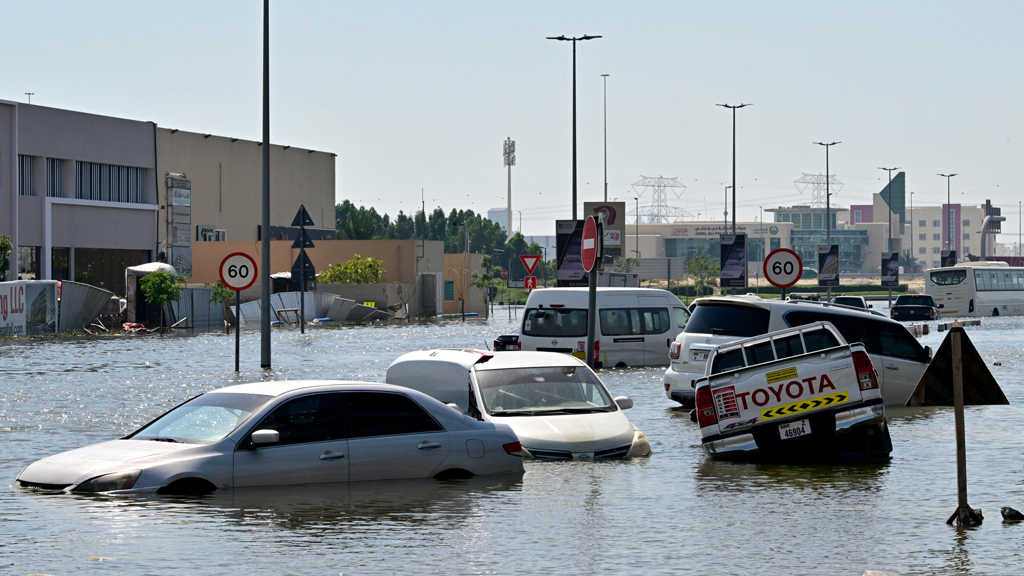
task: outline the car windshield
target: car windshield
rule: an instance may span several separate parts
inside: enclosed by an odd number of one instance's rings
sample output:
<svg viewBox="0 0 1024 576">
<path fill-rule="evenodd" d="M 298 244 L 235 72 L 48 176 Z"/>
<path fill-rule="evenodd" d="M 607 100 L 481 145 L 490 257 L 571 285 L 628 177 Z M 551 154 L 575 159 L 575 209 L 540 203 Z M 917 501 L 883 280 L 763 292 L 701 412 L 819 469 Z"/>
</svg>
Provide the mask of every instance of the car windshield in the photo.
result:
<svg viewBox="0 0 1024 576">
<path fill-rule="evenodd" d="M 933 302 L 931 296 L 899 296 L 894 304 L 898 306 L 903 305 L 928 306 L 932 306 Z"/>
<path fill-rule="evenodd" d="M 213 443 L 221 440 L 243 423 L 256 411 L 274 397 L 267 395 L 227 393 L 208 393 L 194 398 L 178 406 L 127 437 L 134 440 L 143 440 L 188 443 Z"/>
<path fill-rule="evenodd" d="M 573 414 L 615 411 L 616 407 L 600 380 L 590 370 L 580 366 L 565 366 L 561 367 L 533 367 L 476 371 L 476 376 L 486 411 L 493 416 L 522 416 L 564 414 Z"/>
<path fill-rule="evenodd" d="M 683 331 L 687 333 L 749 337 L 767 333 L 770 315 L 770 310 L 755 306 L 710 303 L 706 304 L 701 303 L 694 310 Z"/>
</svg>

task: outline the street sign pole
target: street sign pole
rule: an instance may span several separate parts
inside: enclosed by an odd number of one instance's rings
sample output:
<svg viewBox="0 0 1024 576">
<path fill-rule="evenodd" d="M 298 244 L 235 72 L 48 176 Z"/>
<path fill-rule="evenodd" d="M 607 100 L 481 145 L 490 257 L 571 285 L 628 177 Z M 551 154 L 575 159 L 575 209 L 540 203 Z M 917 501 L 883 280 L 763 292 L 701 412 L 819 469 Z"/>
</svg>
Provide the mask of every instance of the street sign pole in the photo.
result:
<svg viewBox="0 0 1024 576">
<path fill-rule="evenodd" d="M 224 286 L 236 292 L 235 321 L 235 371 L 239 372 L 240 329 L 241 317 L 240 302 L 240 292 L 252 286 L 258 277 L 258 270 L 255 260 L 247 254 L 240 252 L 227 255 L 222 261 L 219 272 L 221 281 Z"/>
<path fill-rule="evenodd" d="M 240 350 L 240 291 L 235 291 L 236 295 L 236 304 L 235 308 L 236 312 L 235 325 L 235 372 L 241 371 L 239 366 Z"/>
<path fill-rule="evenodd" d="M 306 264 L 308 259 L 305 255 L 305 248 L 310 247 L 314 247 L 305 230 L 305 226 L 313 226 L 313 221 L 302 204 L 293 219 L 292 226 L 298 226 L 300 230 L 299 236 L 293 244 L 293 248 L 297 247 L 301 249 L 299 258 L 300 262 L 299 282 L 300 292 L 300 308 L 299 312 L 300 326 L 300 333 L 304 335 L 304 296 L 306 289 Z"/>
<path fill-rule="evenodd" d="M 584 226 L 581 245 L 581 260 L 584 268 L 588 273 L 588 327 L 586 345 L 586 363 L 593 369 L 596 365 L 597 359 L 595 353 L 597 276 L 598 270 L 597 262 L 600 258 L 599 242 L 602 236 L 602 225 L 592 216 L 588 216 Z"/>
</svg>

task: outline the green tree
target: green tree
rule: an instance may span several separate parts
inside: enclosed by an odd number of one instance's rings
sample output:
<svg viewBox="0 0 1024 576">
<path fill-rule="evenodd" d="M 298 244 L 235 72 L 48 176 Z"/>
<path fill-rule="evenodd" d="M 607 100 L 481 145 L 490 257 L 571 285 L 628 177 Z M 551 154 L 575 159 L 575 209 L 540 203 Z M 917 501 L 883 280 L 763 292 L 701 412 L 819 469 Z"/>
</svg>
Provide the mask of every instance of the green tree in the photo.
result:
<svg viewBox="0 0 1024 576">
<path fill-rule="evenodd" d="M 209 301 L 211 303 L 224 303 L 229 302 L 235 297 L 235 292 L 225 286 L 221 280 L 218 280 L 214 283 L 204 283 L 204 287 L 211 290 L 211 297 Z"/>
<path fill-rule="evenodd" d="M 10 236 L 4 235 L 0 237 L 0 280 L 5 279 L 10 269 L 10 259 L 13 248 L 13 244 Z"/>
<path fill-rule="evenodd" d="M 156 305 L 163 309 L 168 302 L 179 300 L 185 277 L 172 273 L 159 271 L 148 274 L 139 280 L 139 287 L 147 303 Z M 164 326 L 164 315 L 161 313 L 161 326 Z"/>
<path fill-rule="evenodd" d="M 493 265 L 491 257 L 484 255 L 481 260 L 481 271 L 473 273 L 471 279 L 471 285 L 481 290 L 483 294 L 483 302 L 485 310 L 485 318 L 489 312 L 488 306 L 489 298 L 489 294 L 492 288 L 496 288 L 501 284 L 500 275 L 501 267 Z"/>
<path fill-rule="evenodd" d="M 718 262 L 706 255 L 702 254 L 691 258 L 686 262 L 685 268 L 685 272 L 694 278 L 694 285 L 699 297 L 705 288 L 712 289 L 718 285 L 719 267 Z"/>
<path fill-rule="evenodd" d="M 317 282 L 328 284 L 369 284 L 386 282 L 385 272 L 382 260 L 374 258 L 362 258 L 358 253 L 351 260 L 331 266 L 326 270 L 317 275 Z"/>
<path fill-rule="evenodd" d="M 639 268 L 641 261 L 636 258 L 619 256 L 614 258 L 608 266 L 608 270 L 613 272 L 630 273 Z"/>
</svg>

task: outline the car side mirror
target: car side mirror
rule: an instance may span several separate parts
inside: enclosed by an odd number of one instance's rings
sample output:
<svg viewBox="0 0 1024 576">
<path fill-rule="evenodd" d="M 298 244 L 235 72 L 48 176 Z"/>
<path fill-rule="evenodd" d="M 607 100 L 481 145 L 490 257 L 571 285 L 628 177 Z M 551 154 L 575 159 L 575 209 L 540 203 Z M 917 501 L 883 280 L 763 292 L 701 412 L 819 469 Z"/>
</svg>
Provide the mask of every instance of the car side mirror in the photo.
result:
<svg viewBox="0 0 1024 576">
<path fill-rule="evenodd" d="M 633 400 L 626 396 L 619 396 L 614 398 L 615 402 L 621 410 L 629 409 L 633 407 Z"/>
<path fill-rule="evenodd" d="M 872 306 L 874 305 L 870 305 L 869 303 L 868 307 L 869 309 L 874 307 Z"/>
<path fill-rule="evenodd" d="M 931 347 L 929 346 L 925 346 L 924 351 L 925 351 L 925 355 L 928 361 L 931 361 L 933 357 L 933 352 Z"/>
<path fill-rule="evenodd" d="M 251 436 L 252 445 L 262 446 L 260 445 L 271 445 L 279 443 L 280 440 L 279 433 L 275 430 L 265 429 L 254 431 Z"/>
<path fill-rule="evenodd" d="M 944 309 L 944 304 L 938 304 L 938 308 L 942 309 L 943 307 Z"/>
</svg>

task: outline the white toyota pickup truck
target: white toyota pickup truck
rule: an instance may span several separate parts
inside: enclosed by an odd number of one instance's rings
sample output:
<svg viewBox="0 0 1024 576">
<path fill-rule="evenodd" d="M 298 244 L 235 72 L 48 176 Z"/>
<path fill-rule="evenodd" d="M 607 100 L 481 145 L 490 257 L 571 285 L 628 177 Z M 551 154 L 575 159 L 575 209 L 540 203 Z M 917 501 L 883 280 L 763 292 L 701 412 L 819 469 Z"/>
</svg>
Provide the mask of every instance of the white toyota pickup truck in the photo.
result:
<svg viewBox="0 0 1024 576">
<path fill-rule="evenodd" d="M 863 344 L 848 344 L 829 321 L 810 324 L 722 344 L 710 352 L 705 377 L 696 381 L 695 414 L 701 432 L 703 449 L 710 455 L 759 456 L 791 459 L 842 458 L 869 459 L 886 458 L 893 451 L 875 371 Z"/>
</svg>

